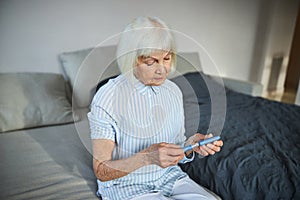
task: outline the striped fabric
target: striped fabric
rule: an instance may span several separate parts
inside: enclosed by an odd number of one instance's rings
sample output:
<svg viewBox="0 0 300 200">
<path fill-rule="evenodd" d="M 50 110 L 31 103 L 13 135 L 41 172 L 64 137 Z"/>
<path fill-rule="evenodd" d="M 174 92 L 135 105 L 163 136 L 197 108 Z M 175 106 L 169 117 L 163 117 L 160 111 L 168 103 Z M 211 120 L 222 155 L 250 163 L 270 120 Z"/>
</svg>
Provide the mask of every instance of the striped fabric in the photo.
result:
<svg viewBox="0 0 300 200">
<path fill-rule="evenodd" d="M 161 86 L 146 86 L 132 76 L 121 75 L 114 79 L 111 79 L 108 83 L 101 87 L 94 97 L 91 106 L 91 110 L 88 114 L 92 139 L 107 139 L 115 141 L 115 148 L 113 154 L 113 160 L 126 158 L 146 148 L 155 143 L 165 142 L 183 145 L 186 138 L 184 135 L 184 118 L 182 96 L 180 89 L 173 83 L 167 79 Z M 174 185 L 177 180 L 187 176 L 178 166 L 174 166 L 163 169 L 156 165 L 150 165 L 141 168 L 124 177 L 110 181 L 102 182 L 98 180 L 98 191 L 104 199 L 118 200 L 119 199 L 129 199 L 142 194 L 159 191 L 162 191 L 164 195 L 170 196 Z M 185 163 L 193 160 L 193 158 L 189 159 L 185 158 L 180 162 Z"/>
</svg>

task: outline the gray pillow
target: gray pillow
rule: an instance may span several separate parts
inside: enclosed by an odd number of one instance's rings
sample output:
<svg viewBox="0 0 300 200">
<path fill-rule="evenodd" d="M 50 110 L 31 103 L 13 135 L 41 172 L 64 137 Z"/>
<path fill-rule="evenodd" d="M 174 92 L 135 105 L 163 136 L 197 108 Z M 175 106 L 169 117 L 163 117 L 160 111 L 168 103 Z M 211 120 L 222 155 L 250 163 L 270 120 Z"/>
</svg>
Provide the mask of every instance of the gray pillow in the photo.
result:
<svg viewBox="0 0 300 200">
<path fill-rule="evenodd" d="M 69 81 L 71 86 L 73 86 L 75 82 L 77 72 L 80 66 L 84 60 L 93 49 L 94 48 L 86 48 L 88 49 L 84 49 L 70 52 L 65 52 L 60 54 L 59 56 L 59 60 L 61 64 L 67 80 Z"/>
<path fill-rule="evenodd" d="M 69 123 L 79 119 L 75 116 L 73 117 L 71 105 L 66 96 L 66 85 L 63 76 L 59 74 L 43 73 L 0 73 L 0 132 L 3 132 L 21 129 L 28 128 Z"/>
<path fill-rule="evenodd" d="M 94 48 L 90 48 L 74 51 L 61 53 L 59 57 L 63 70 L 71 85 L 72 90 L 73 94 L 72 102 L 76 108 L 77 107 L 83 108 L 89 106 L 94 95 L 96 88 L 98 82 L 103 80 L 109 77 L 114 76 L 120 74 L 120 72 L 116 62 L 116 46 L 101 46 Z"/>
</svg>

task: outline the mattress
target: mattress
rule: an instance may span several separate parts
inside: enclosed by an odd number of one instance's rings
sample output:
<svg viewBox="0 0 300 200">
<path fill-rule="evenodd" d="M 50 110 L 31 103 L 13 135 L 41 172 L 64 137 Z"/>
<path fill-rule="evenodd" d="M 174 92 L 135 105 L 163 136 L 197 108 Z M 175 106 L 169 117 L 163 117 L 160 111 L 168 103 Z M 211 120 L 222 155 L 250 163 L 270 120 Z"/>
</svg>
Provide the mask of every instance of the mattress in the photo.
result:
<svg viewBox="0 0 300 200">
<path fill-rule="evenodd" d="M 0 177 L 1 181 L 0 194 L 0 199 L 93 199 L 97 198 L 95 194 L 97 188 L 96 181 L 92 168 L 92 158 L 89 140 L 88 122 L 85 116 L 87 109 L 82 109 L 76 112 L 83 118 L 79 122 L 70 124 L 30 129 L 0 134 L 0 155 L 1 159 L 0 168 Z"/>
</svg>

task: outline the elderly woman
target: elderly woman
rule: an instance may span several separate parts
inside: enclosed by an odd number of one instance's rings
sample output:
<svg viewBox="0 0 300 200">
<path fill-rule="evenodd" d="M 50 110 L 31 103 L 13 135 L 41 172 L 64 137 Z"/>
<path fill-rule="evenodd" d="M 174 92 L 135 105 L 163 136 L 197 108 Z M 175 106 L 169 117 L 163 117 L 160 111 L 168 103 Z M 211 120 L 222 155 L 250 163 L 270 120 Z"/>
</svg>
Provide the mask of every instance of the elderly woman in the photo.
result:
<svg viewBox="0 0 300 200">
<path fill-rule="evenodd" d="M 111 80 L 99 89 L 94 98 L 91 105 L 91 110 L 88 116 L 90 123 L 91 137 L 93 141 L 93 165 L 98 184 L 98 195 L 105 199 L 113 200 L 126 199 L 215 199 L 214 195 L 191 180 L 188 176 L 177 164 L 189 162 L 193 160 L 195 152 L 203 156 L 212 155 L 220 150 L 223 142 L 219 140 L 204 146 L 194 148 L 193 151 L 184 152 L 182 147 L 192 144 L 211 136 L 207 136 L 198 133 L 186 140 L 184 125 L 184 115 L 182 94 L 179 88 L 172 82 L 167 79 L 169 73 L 174 69 L 176 60 L 174 40 L 170 31 L 164 22 L 157 18 L 149 17 L 139 17 L 127 26 L 121 36 L 117 51 L 118 64 L 122 74 Z"/>
</svg>

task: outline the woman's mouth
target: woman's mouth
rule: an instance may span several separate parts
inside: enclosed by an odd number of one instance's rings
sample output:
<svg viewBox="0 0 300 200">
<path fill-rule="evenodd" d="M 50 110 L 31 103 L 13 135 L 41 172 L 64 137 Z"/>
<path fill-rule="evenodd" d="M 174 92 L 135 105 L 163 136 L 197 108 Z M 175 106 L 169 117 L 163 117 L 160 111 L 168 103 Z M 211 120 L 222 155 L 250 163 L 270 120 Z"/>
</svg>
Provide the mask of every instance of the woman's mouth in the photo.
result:
<svg viewBox="0 0 300 200">
<path fill-rule="evenodd" d="M 156 82 L 160 82 L 164 80 L 164 78 L 162 77 L 160 78 L 154 78 L 155 83 Z"/>
<path fill-rule="evenodd" d="M 157 77 L 159 78 L 154 78 L 155 81 L 161 81 L 165 79 L 162 77 Z"/>
</svg>

